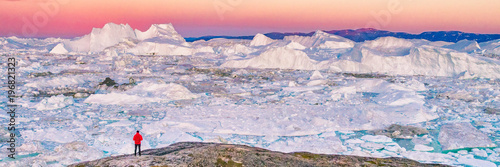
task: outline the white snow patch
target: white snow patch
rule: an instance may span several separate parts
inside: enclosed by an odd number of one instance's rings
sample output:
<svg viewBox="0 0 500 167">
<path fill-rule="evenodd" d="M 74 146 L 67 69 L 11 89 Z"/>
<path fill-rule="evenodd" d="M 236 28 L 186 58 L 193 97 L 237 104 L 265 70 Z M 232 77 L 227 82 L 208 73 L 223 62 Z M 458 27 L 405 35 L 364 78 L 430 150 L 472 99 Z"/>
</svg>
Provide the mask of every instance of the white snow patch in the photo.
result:
<svg viewBox="0 0 500 167">
<path fill-rule="evenodd" d="M 305 85 L 309 86 L 313 86 L 324 85 L 328 83 L 328 81 L 324 80 L 313 80 L 309 82 Z"/>
</svg>

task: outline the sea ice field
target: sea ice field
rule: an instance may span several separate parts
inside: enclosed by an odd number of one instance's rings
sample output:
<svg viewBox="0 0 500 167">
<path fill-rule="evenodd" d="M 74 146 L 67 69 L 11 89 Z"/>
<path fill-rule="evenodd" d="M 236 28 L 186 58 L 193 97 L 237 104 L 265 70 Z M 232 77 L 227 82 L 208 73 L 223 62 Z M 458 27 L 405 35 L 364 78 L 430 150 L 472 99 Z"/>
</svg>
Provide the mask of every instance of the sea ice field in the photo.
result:
<svg viewBox="0 0 500 167">
<path fill-rule="evenodd" d="M 28 39 L 12 37 L 0 38 L 0 52 L 3 56 L 1 74 L 7 74 L 6 58 L 16 57 L 16 103 L 19 107 L 16 113 L 16 160 L 0 156 L 0 166 L 65 166 L 78 162 L 134 152 L 133 136 L 138 129 L 143 136 L 142 149 L 157 148 L 184 141 L 213 142 L 249 145 L 276 151 L 288 152 L 305 151 L 314 153 L 351 155 L 377 157 L 402 157 L 427 163 L 437 163 L 458 166 L 487 166 L 496 167 L 500 165 L 500 59 L 488 55 L 500 55 L 500 40 L 481 43 L 466 41 L 454 43 L 384 37 L 372 41 L 356 42 L 320 31 L 310 37 L 288 36 L 281 40 L 274 40 L 258 33 L 253 40 L 225 39 L 214 39 L 207 41 L 186 42 L 170 24 L 153 25 L 145 33 L 127 26 L 110 23 L 101 28 L 94 28 L 90 34 L 74 39 L 49 38 L 45 39 Z M 0 112 L 1 139 L 0 154 L 8 155 L 7 127 L 10 117 L 6 112 Z M 0 107 L 5 110 L 9 101 L 5 82 L 0 95 Z"/>
</svg>

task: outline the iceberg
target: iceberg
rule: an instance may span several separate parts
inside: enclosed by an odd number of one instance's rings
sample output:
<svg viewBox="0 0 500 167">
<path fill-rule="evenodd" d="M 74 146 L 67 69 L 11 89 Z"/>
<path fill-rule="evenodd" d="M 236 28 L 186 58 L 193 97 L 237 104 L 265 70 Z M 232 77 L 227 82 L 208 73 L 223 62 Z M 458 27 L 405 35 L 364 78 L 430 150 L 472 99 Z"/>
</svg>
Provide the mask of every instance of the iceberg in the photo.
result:
<svg viewBox="0 0 500 167">
<path fill-rule="evenodd" d="M 313 48 L 332 49 L 339 49 L 350 48 L 354 47 L 355 43 L 355 42 L 345 38 L 327 33 L 322 31 L 316 31 L 314 35 L 310 37 L 302 36 L 287 36 L 283 39 L 286 41 L 290 41 L 298 43 L 308 48 Z"/>
<path fill-rule="evenodd" d="M 60 43 L 56 45 L 49 53 L 54 54 L 67 54 L 68 52 L 69 51 L 65 49 L 67 48 L 65 48 L 63 43 Z"/>
<path fill-rule="evenodd" d="M 267 45 L 273 42 L 273 41 L 275 41 L 270 38 L 262 34 L 258 33 L 253 39 L 250 43 L 250 46 L 260 46 Z"/>
<path fill-rule="evenodd" d="M 264 52 L 256 57 L 244 60 L 232 60 L 225 63 L 221 65 L 221 67 L 232 68 L 269 68 L 290 69 L 294 69 L 313 70 L 317 69 L 317 62 L 309 58 L 306 53 L 298 50 L 291 49 L 284 47 L 277 47 L 279 48 L 274 48 Z"/>
</svg>

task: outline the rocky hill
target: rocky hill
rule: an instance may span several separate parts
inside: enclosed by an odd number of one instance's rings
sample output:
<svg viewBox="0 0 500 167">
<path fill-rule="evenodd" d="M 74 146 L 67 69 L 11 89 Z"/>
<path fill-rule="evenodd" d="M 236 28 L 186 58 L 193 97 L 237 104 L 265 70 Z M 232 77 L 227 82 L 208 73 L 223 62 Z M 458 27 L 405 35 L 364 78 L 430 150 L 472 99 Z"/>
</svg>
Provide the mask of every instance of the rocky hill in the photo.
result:
<svg viewBox="0 0 500 167">
<path fill-rule="evenodd" d="M 181 142 L 162 148 L 146 150 L 142 152 L 142 156 L 134 156 L 133 154 L 109 157 L 101 159 L 70 165 L 70 167 L 97 166 L 445 166 L 447 165 L 429 164 L 424 164 L 411 160 L 403 158 L 378 158 L 338 155 L 333 155 L 315 154 L 304 152 L 287 153 L 277 152 L 259 148 L 241 145 L 237 145 L 213 143 L 187 142 Z"/>
</svg>

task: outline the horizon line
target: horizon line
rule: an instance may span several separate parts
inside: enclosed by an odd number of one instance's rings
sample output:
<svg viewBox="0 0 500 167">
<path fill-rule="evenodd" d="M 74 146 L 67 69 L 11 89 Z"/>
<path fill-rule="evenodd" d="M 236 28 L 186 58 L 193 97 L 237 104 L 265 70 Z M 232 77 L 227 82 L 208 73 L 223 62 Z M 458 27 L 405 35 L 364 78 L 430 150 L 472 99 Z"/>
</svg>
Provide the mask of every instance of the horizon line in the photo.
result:
<svg viewBox="0 0 500 167">
<path fill-rule="evenodd" d="M 263 35 L 275 33 L 290 34 L 296 33 L 297 34 L 307 34 L 314 33 L 317 31 L 329 32 L 334 31 L 346 31 L 350 30 L 353 31 L 364 30 L 383 31 L 395 33 L 404 33 L 412 35 L 420 35 L 424 33 L 435 32 L 457 32 L 470 34 L 489 35 L 500 35 L 500 33 L 481 33 L 469 32 L 457 30 L 435 30 L 423 31 L 419 33 L 415 33 L 404 31 L 394 31 L 372 28 L 357 28 L 347 29 L 319 30 L 321 29 L 309 31 L 281 32 L 280 31 L 262 32 L 246 35 L 230 35 L 226 34 L 220 35 L 212 35 L 210 34 L 198 36 L 190 36 L 186 37 L 181 34 L 174 26 L 175 31 L 179 33 L 184 39 L 200 38 L 207 37 L 253 37 L 257 34 L 265 34 Z M 94 27 L 87 33 L 82 35 L 68 36 L 49 36 L 27 37 L 22 37 L 14 35 L 10 36 L 4 34 L 0 34 L 0 36 L 5 38 L 14 37 L 24 39 L 45 39 L 50 38 L 71 39 L 81 37 L 90 34 L 94 28 L 98 28 L 100 29 L 104 27 L 104 25 L 111 23 L 119 25 L 129 25 L 132 29 L 142 31 L 142 30 L 134 28 L 127 23 L 120 23 L 108 22 L 101 27 Z M 150 25 L 165 24 L 173 24 L 171 23 L 156 23 Z"/>
</svg>

